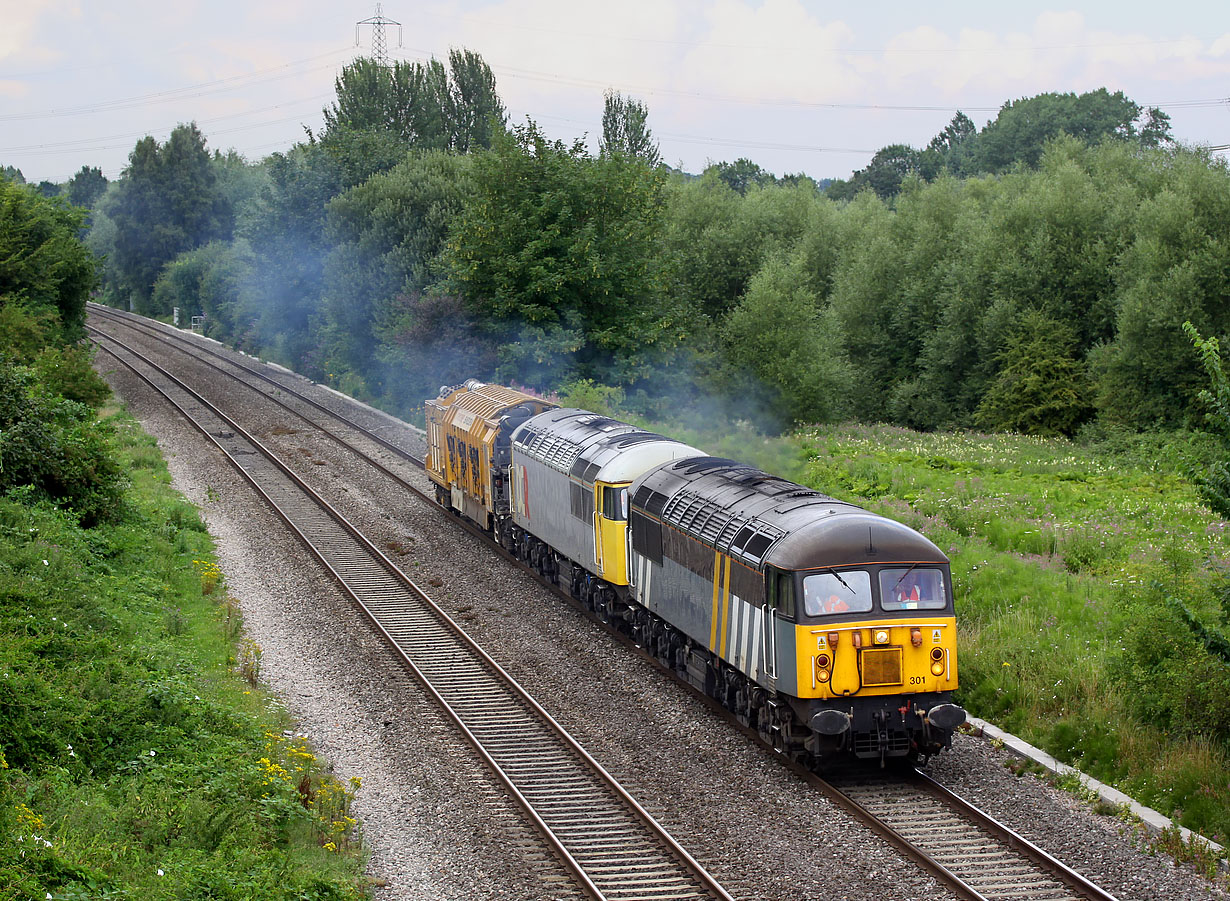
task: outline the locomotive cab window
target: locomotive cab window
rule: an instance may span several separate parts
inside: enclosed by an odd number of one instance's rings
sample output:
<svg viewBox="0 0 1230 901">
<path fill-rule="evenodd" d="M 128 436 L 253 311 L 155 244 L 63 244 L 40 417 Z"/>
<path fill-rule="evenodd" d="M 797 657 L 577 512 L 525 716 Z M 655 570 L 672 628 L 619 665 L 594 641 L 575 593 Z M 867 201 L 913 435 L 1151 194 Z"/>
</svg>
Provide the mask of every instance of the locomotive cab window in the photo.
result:
<svg viewBox="0 0 1230 901">
<path fill-rule="evenodd" d="M 938 569 L 913 567 L 885 568 L 879 574 L 881 605 L 884 610 L 943 609 L 948 605 L 942 571 Z"/>
<path fill-rule="evenodd" d="M 872 594 L 870 573 L 862 570 L 841 571 L 830 570 L 805 576 L 803 585 L 805 613 L 809 616 L 820 616 L 851 612 L 869 612 L 872 608 Z"/>
<path fill-rule="evenodd" d="M 768 566 L 767 571 L 769 606 L 776 607 L 780 616 L 790 619 L 795 618 L 795 594 L 794 587 L 795 573 L 780 571 Z"/>
<path fill-rule="evenodd" d="M 626 487 L 620 487 L 604 486 L 602 490 L 602 506 L 601 510 L 602 516 L 610 520 L 621 521 L 628 520 L 628 492 Z"/>
</svg>

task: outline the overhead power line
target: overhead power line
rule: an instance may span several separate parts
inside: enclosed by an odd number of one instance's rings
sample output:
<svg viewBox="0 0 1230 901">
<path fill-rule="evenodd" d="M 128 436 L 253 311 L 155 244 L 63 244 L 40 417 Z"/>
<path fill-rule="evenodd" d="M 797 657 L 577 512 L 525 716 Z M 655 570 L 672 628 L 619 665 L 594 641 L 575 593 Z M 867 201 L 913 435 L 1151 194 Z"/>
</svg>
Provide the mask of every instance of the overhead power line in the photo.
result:
<svg viewBox="0 0 1230 901">
<path fill-rule="evenodd" d="M 210 95 L 301 76 L 309 72 L 333 68 L 336 62 L 304 69 L 298 68 L 326 57 L 337 57 L 342 54 L 351 55 L 350 47 L 255 72 L 139 96 L 60 109 L 37 112 L 0 115 L 0 121 L 24 121 L 65 117 L 126 109 Z"/>
</svg>

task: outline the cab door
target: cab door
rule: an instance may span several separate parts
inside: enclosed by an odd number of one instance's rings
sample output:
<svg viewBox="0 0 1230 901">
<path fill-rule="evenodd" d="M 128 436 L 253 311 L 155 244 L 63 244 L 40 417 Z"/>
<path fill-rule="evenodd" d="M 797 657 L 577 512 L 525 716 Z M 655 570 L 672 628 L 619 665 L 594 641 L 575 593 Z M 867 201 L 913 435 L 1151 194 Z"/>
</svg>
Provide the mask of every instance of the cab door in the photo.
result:
<svg viewBox="0 0 1230 901">
<path fill-rule="evenodd" d="M 612 584 L 628 585 L 627 572 L 627 553 L 628 485 L 612 485 L 596 482 L 594 487 L 595 505 L 594 519 L 595 563 L 599 576 Z"/>
</svg>

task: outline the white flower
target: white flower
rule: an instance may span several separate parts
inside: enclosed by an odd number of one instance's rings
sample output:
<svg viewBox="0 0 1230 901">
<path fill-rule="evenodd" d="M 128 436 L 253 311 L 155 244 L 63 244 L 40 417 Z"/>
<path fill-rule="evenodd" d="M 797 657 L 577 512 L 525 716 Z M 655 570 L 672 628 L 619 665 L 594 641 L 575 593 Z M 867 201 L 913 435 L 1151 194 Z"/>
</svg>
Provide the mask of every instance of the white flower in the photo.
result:
<svg viewBox="0 0 1230 901">
<path fill-rule="evenodd" d="M 45 559 L 42 562 L 44 566 L 49 566 L 49 561 Z"/>
<path fill-rule="evenodd" d="M 152 757 L 156 756 L 156 752 L 154 750 L 150 750 L 148 755 Z"/>
<path fill-rule="evenodd" d="M 157 875 L 160 877 L 164 875 L 164 873 L 163 869 L 159 868 L 158 870 L 157 868 Z"/>
</svg>

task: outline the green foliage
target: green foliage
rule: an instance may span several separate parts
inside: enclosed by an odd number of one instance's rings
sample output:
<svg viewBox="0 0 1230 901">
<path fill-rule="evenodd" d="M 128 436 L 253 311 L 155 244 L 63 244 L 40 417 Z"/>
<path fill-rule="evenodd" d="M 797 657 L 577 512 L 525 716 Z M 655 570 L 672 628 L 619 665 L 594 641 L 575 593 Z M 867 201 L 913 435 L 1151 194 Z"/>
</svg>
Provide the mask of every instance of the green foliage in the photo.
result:
<svg viewBox="0 0 1230 901">
<path fill-rule="evenodd" d="M 328 775 L 301 741 L 286 737 L 289 724 L 272 714 L 268 699 L 239 680 L 227 667 L 233 647 L 222 635 L 226 613 L 204 594 L 192 561 L 208 553 L 208 538 L 194 510 L 167 492 L 167 473 L 152 443 L 127 419 L 118 431 L 137 440 L 122 451 L 138 482 L 121 520 L 87 531 L 59 510 L 0 499 L 0 830 L 0 893 L 7 897 L 199 899 L 359 899 L 361 860 L 347 845 L 355 825 L 347 810 L 357 785 L 344 786 Z"/>
<path fill-rule="evenodd" d="M 1223 517 L 1230 519 L 1230 382 L 1224 368 L 1217 337 L 1202 338 L 1190 321 L 1183 323 L 1183 330 L 1194 346 L 1211 384 L 1211 388 L 1201 389 L 1197 395 L 1206 408 L 1206 419 L 1221 439 L 1221 453 L 1207 465 L 1207 470 L 1200 480 L 1202 494 L 1212 509 Z"/>
<path fill-rule="evenodd" d="M 94 410 L 99 410 L 111 396 L 111 389 L 103 379 L 92 369 L 93 347 L 84 345 L 71 345 L 66 347 L 52 346 L 44 348 L 33 361 L 32 369 L 41 390 L 48 395 L 60 397 L 83 404 Z"/>
<path fill-rule="evenodd" d="M 1010 431 L 1049 436 L 1072 436 L 1093 410 L 1089 401 L 1089 389 L 1083 367 L 1075 356 L 1076 336 L 1069 327 L 1037 311 L 1026 311 L 1019 319 L 999 355 L 1000 370 L 975 413 L 975 421 L 983 427 L 998 431 Z"/>
<path fill-rule="evenodd" d="M 83 166 L 66 185 L 66 194 L 70 203 L 75 206 L 87 208 L 92 208 L 105 192 L 109 183 L 103 174 L 101 169 L 96 167 Z"/>
<path fill-rule="evenodd" d="M 200 130 L 193 124 L 177 126 L 162 146 L 152 137 L 141 138 L 131 153 L 122 177 L 104 197 L 101 206 L 115 226 L 113 247 L 108 248 L 107 280 L 114 296 L 123 301 L 130 301 L 137 312 L 153 315 L 170 315 L 170 309 L 157 309 L 152 302 L 153 286 L 163 267 L 181 253 L 213 240 L 231 236 L 233 212 L 218 189 L 217 176 Z"/>
<path fill-rule="evenodd" d="M 703 176 L 712 176 L 740 195 L 745 195 L 755 187 L 769 187 L 775 184 L 776 180 L 772 174 L 747 158 L 740 158 L 732 162 L 711 163 L 704 171 Z"/>
<path fill-rule="evenodd" d="M 846 401 L 850 394 L 852 374 L 846 362 L 833 312 L 821 308 L 818 298 L 808 290 L 798 262 L 793 265 L 772 258 L 755 274 L 741 303 L 727 319 L 722 333 L 726 351 L 723 358 L 731 369 L 730 377 L 736 385 L 729 392 L 752 401 L 749 412 L 768 422 L 823 422 L 836 420 L 849 412 Z"/>
<path fill-rule="evenodd" d="M 661 175 L 643 162 L 625 157 L 591 158 L 581 144 L 547 140 L 532 121 L 497 139 L 491 153 L 475 156 L 472 172 L 475 193 L 456 226 L 446 256 L 451 284 L 467 301 L 487 335 L 502 343 L 500 376 L 539 386 L 571 376 L 626 383 L 647 376 L 654 349 L 671 340 L 654 259 L 661 222 Z"/>
<path fill-rule="evenodd" d="M 46 200 L 32 190 L 8 180 L 0 180 L 0 307 L 17 307 L 38 320 L 46 310 L 52 312 L 63 340 L 76 340 L 84 335 L 85 304 L 97 282 L 94 259 L 77 237 L 83 221 L 82 213 L 59 201 Z M 17 322 L 10 318 L 10 328 Z"/>
<path fill-rule="evenodd" d="M 642 160 L 650 166 L 657 166 L 661 161 L 660 149 L 647 125 L 648 111 L 644 104 L 632 98 L 625 98 L 618 92 L 608 90 L 604 93 L 603 132 L 600 142 L 601 155 L 622 154 Z"/>
<path fill-rule="evenodd" d="M 242 303 L 244 287 L 252 277 L 253 264 L 247 243 L 241 239 L 233 242 L 213 242 L 180 255 L 163 269 L 154 285 L 153 302 L 160 309 L 179 309 L 181 327 L 186 327 L 194 316 L 205 316 L 205 333 L 219 340 L 241 343 L 244 337 L 246 312 Z"/>
<path fill-rule="evenodd" d="M 448 69 L 434 58 L 425 64 L 396 61 L 390 68 L 370 58 L 361 58 L 345 67 L 336 80 L 337 101 L 324 110 L 325 128 L 319 139 L 327 144 L 337 132 L 385 133 L 397 140 L 404 149 L 464 152 L 491 146 L 494 136 L 503 129 L 507 117 L 496 89 L 494 75 L 479 55 L 471 51 L 454 49 L 449 52 Z"/>
<path fill-rule="evenodd" d="M 125 479 L 109 447 L 109 432 L 94 417 L 92 407 L 54 393 L 0 357 L 0 492 L 19 491 L 32 500 L 48 499 L 76 512 L 87 527 L 117 515 Z M 52 351 L 37 360 L 35 372 L 40 368 L 51 375 L 51 384 L 62 383 L 68 390 L 93 400 L 101 395 L 101 390 L 81 371 L 88 357 L 71 352 Z"/>
<path fill-rule="evenodd" d="M 1136 139 L 1137 133 L 1134 123 L 1141 115 L 1142 109 L 1120 92 L 1111 93 L 1102 88 L 1082 95 L 1047 93 L 1006 103 L 992 122 L 977 136 L 977 158 L 980 172 L 1001 172 L 1018 163 L 1035 167 L 1040 160 L 1046 143 L 1061 134 L 1067 134 L 1089 145 L 1108 139 Z M 1154 115 L 1149 121 L 1147 142 L 1155 144 L 1160 138 L 1158 130 L 1163 120 Z"/>
<path fill-rule="evenodd" d="M 445 354 L 445 332 L 418 332 L 409 298 L 418 298 L 438 278 L 439 262 L 451 224 L 458 217 L 472 190 L 469 174 L 471 158 L 443 152 L 412 153 L 397 166 L 334 198 L 328 206 L 328 232 L 334 247 L 325 261 L 323 309 L 326 325 L 326 369 L 331 379 L 339 380 L 345 372 L 356 374 L 377 394 L 420 402 L 444 381 L 435 366 L 405 359 L 405 353 Z M 456 337 L 454 329 L 450 329 L 448 341 Z M 406 344 L 413 333 L 413 347 Z"/>
<path fill-rule="evenodd" d="M 588 379 L 580 379 L 560 386 L 558 392 L 559 402 L 562 407 L 574 407 L 599 413 L 613 417 L 626 416 L 622 408 L 625 398 L 625 393 L 622 388 L 600 385 Z"/>
</svg>

